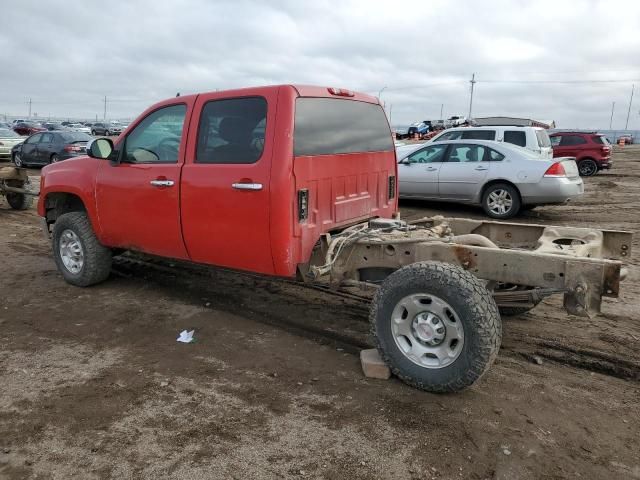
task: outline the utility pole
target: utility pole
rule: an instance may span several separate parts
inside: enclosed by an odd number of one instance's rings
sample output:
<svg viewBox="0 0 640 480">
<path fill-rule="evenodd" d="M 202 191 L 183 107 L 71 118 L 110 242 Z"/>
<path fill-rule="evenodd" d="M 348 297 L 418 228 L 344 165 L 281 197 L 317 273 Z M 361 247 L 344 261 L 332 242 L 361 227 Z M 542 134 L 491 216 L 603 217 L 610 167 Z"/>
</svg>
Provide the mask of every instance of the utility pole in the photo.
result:
<svg viewBox="0 0 640 480">
<path fill-rule="evenodd" d="M 473 101 L 474 87 L 475 83 L 477 83 L 475 80 L 475 73 L 473 73 L 470 82 L 471 86 L 470 93 L 470 98 L 469 113 L 467 119 L 470 121 L 472 117 L 472 107 Z"/>
<path fill-rule="evenodd" d="M 443 120 L 443 108 L 444 104 L 441 104 L 440 115 L 439 120 Z"/>
<path fill-rule="evenodd" d="M 104 105 L 103 116 L 103 120 L 106 120 L 107 101 L 107 99 L 106 94 L 104 97 Z"/>
<path fill-rule="evenodd" d="M 632 84 L 632 88 L 631 95 L 629 103 L 628 112 L 625 127 L 625 131 L 628 127 L 628 125 L 631 108 L 632 102 L 633 101 L 634 89 L 635 86 L 636 85 Z"/>
<path fill-rule="evenodd" d="M 29 110 L 28 112 L 28 116 L 29 120 L 31 118 L 32 108 L 32 100 L 33 99 L 29 98 L 28 103 Z"/>
<path fill-rule="evenodd" d="M 610 122 L 609 128 L 611 131 L 612 127 L 612 121 L 614 113 L 615 104 L 615 100 L 613 103 L 612 101 L 612 106 Z"/>
</svg>

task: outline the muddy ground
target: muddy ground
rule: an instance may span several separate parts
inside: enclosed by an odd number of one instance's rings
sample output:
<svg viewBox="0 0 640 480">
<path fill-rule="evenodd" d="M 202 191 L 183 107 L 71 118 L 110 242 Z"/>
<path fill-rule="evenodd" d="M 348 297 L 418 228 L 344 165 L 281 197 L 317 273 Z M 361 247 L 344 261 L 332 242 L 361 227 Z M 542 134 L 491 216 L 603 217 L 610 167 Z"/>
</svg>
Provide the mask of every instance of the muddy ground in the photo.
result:
<svg viewBox="0 0 640 480">
<path fill-rule="evenodd" d="M 369 344 L 366 308 L 354 301 L 303 288 L 220 271 L 203 274 L 155 270 L 134 264 L 120 263 L 107 283 L 85 290 L 66 285 L 57 272 L 34 210 L 14 212 L 0 199 L 0 444 L 0 479 L 132 478 L 247 479 L 278 478 L 370 479 L 479 479 L 640 478 L 640 267 L 640 235 L 635 236 L 630 277 L 623 284 L 621 299 L 605 299 L 602 314 L 590 319 L 567 316 L 558 298 L 549 299 L 530 313 L 504 321 L 504 343 L 494 367 L 474 387 L 456 395 L 435 395 L 416 391 L 393 379 L 386 381 L 363 379 L 357 354 L 359 347 Z M 587 180 L 585 197 L 572 205 L 537 208 L 517 221 L 640 231 L 640 147 L 628 147 L 615 153 L 615 168 Z M 470 207 L 410 202 L 401 203 L 404 218 L 436 214 L 482 218 L 480 211 Z M 179 330 L 195 328 L 195 344 L 175 343 Z"/>
</svg>

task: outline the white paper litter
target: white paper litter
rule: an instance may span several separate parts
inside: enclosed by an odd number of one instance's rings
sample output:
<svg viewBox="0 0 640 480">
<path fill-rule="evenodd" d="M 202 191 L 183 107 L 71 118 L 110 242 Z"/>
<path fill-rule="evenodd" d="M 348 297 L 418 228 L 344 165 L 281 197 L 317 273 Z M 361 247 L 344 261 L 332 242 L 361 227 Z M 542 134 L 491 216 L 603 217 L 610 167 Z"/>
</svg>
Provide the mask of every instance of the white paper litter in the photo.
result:
<svg viewBox="0 0 640 480">
<path fill-rule="evenodd" d="M 178 342 L 186 343 L 190 343 L 194 341 L 193 337 L 195 330 L 187 331 L 188 330 L 183 330 L 179 335 L 177 339 Z"/>
</svg>

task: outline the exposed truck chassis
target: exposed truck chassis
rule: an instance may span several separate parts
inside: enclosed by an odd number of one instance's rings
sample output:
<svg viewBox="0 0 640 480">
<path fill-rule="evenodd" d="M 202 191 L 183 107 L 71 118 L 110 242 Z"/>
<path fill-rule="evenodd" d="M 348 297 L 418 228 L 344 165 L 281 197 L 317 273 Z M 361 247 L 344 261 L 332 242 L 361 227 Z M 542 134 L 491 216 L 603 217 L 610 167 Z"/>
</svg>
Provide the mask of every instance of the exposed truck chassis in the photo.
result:
<svg viewBox="0 0 640 480">
<path fill-rule="evenodd" d="M 22 210 L 29 208 L 33 200 L 33 196 L 37 196 L 37 193 L 32 192 L 26 188 L 29 183 L 29 178 L 26 170 L 15 167 L 0 167 L 0 196 L 5 196 L 9 204 L 13 209 Z"/>
<path fill-rule="evenodd" d="M 406 223 L 392 220 L 377 220 L 350 228 L 337 236 L 324 235 L 305 276 L 317 280 L 326 275 L 332 285 L 367 283 L 377 283 L 391 272 L 410 264 L 423 261 L 438 261 L 456 265 L 487 281 L 499 306 L 532 306 L 549 294 L 564 293 L 564 308 L 573 315 L 586 316 L 600 311 L 602 296 L 618 298 L 621 281 L 626 277 L 627 271 L 621 260 L 628 258 L 631 251 L 632 234 L 628 232 L 569 227 L 547 226 L 454 218 L 432 217 Z M 502 285 L 523 286 L 527 289 L 501 289 Z"/>
<path fill-rule="evenodd" d="M 433 217 L 406 223 L 399 220 L 378 219 L 351 227 L 335 235 L 325 234 L 317 246 L 308 265 L 299 267 L 305 281 L 324 281 L 333 286 L 378 286 L 371 309 L 372 333 L 383 358 L 395 374 L 411 385 L 434 392 L 458 391 L 474 383 L 489 367 L 497 354 L 501 339 L 501 315 L 522 313 L 534 307 L 547 295 L 563 293 L 565 310 L 574 315 L 589 316 L 600 311 L 602 297 L 619 297 L 620 282 L 628 275 L 622 261 L 631 255 L 632 233 L 617 231 L 510 223 L 453 218 Z"/>
</svg>

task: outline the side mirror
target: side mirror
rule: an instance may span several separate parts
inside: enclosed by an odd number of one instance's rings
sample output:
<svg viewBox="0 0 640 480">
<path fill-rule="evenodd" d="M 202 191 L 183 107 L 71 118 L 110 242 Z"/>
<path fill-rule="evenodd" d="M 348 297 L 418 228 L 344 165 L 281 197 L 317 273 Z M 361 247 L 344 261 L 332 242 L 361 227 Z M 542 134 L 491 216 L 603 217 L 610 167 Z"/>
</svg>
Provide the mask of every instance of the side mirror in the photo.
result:
<svg viewBox="0 0 640 480">
<path fill-rule="evenodd" d="M 103 138 L 99 138 L 90 141 L 87 146 L 87 150 L 88 156 L 93 158 L 104 159 L 110 158 L 109 157 L 113 151 L 114 147 L 113 143 L 111 139 Z"/>
</svg>

